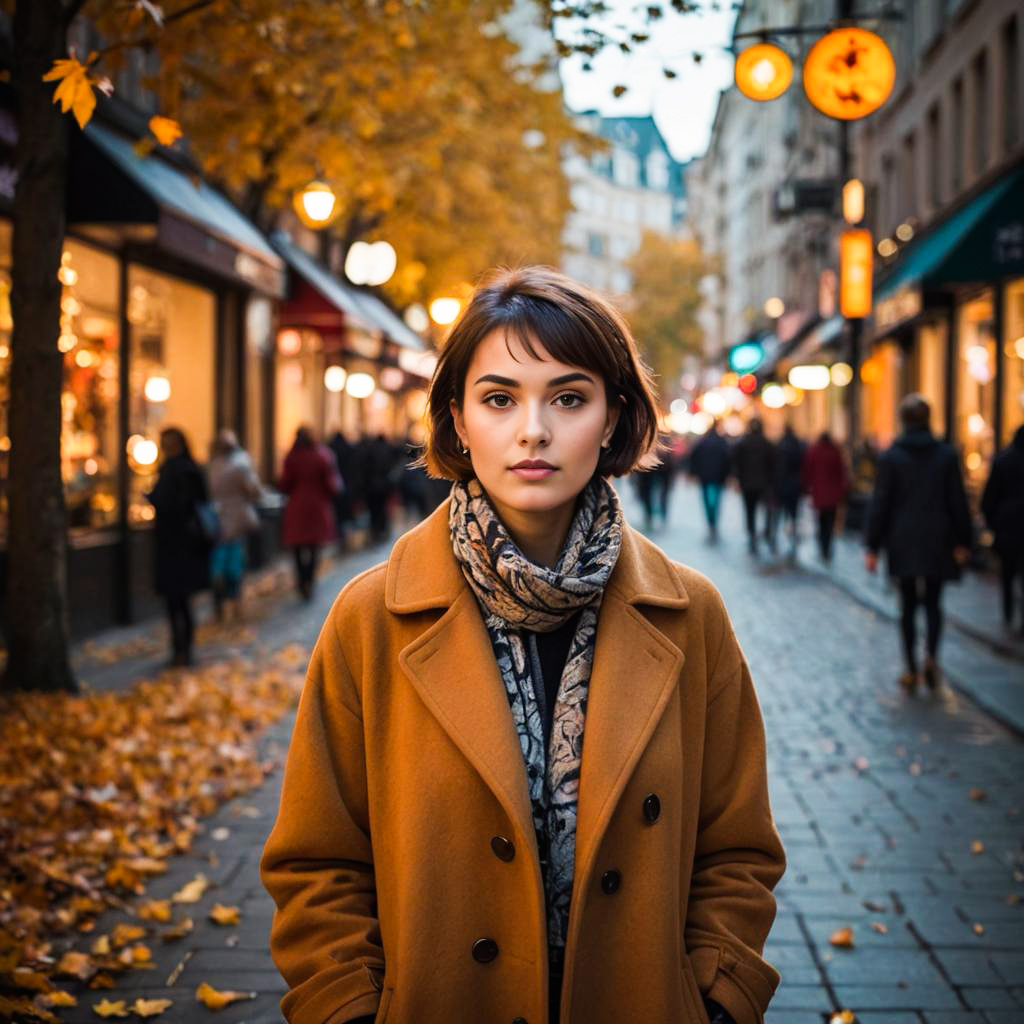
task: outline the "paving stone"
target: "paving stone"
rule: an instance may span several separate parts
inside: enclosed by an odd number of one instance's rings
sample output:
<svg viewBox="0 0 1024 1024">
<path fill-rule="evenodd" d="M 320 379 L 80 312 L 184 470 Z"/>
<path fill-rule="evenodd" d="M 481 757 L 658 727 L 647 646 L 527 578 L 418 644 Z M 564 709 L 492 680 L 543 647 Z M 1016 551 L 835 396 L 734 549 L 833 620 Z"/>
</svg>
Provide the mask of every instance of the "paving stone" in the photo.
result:
<svg viewBox="0 0 1024 1024">
<path fill-rule="evenodd" d="M 941 1009 L 955 1009 L 961 1006 L 956 994 L 947 986 L 940 984 L 914 984 L 903 986 L 885 985 L 835 986 L 836 997 L 843 1005 L 855 1008 L 858 1013 L 862 1010 Z"/>
</svg>

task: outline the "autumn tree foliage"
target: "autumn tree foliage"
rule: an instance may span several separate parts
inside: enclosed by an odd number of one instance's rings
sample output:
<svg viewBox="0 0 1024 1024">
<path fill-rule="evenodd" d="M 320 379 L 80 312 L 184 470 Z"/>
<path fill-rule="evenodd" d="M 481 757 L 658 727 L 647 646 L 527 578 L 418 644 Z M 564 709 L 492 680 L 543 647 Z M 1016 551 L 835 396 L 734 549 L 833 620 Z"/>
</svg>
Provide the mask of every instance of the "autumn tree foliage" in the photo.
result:
<svg viewBox="0 0 1024 1024">
<path fill-rule="evenodd" d="M 628 265 L 633 278 L 632 301 L 629 320 L 648 361 L 661 381 L 674 382 L 680 373 L 683 358 L 687 353 L 699 354 L 702 336 L 696 317 L 701 304 L 700 281 L 710 271 L 697 243 L 693 239 L 668 237 L 652 232 L 645 232 L 640 246 Z"/>
</svg>

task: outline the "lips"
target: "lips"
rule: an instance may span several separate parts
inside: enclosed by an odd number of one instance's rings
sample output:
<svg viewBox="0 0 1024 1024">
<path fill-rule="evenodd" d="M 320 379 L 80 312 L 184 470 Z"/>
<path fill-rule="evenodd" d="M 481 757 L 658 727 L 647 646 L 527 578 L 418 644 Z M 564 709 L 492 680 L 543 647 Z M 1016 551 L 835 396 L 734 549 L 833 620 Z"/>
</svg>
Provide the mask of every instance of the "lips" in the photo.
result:
<svg viewBox="0 0 1024 1024">
<path fill-rule="evenodd" d="M 548 470 L 553 470 L 557 468 L 542 460 L 524 460 L 511 467 L 513 469 L 525 469 Z"/>
</svg>

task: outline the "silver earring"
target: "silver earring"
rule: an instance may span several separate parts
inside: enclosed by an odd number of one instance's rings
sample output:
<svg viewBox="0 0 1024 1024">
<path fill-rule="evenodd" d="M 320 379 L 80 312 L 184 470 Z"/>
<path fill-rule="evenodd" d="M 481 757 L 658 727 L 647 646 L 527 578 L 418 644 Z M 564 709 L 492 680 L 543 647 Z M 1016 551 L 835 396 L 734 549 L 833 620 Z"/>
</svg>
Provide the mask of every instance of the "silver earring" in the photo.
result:
<svg viewBox="0 0 1024 1024">
<path fill-rule="evenodd" d="M 463 443 L 461 446 L 460 444 L 461 452 L 464 456 L 469 454 L 469 449 Z"/>
</svg>

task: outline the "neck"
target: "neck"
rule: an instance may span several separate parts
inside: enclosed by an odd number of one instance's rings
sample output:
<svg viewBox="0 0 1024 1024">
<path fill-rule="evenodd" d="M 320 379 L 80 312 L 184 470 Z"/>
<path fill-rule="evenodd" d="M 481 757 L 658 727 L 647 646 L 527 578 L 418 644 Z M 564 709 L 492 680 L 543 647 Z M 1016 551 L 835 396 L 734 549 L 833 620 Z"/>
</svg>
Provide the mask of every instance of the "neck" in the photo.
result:
<svg viewBox="0 0 1024 1024">
<path fill-rule="evenodd" d="M 507 531 L 527 559 L 536 564 L 547 567 L 555 566 L 562 551 L 575 511 L 575 500 L 551 510 L 537 511 L 524 511 L 512 509 L 491 500 Z"/>
</svg>

